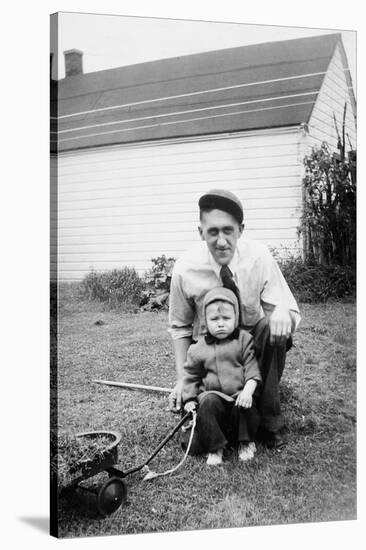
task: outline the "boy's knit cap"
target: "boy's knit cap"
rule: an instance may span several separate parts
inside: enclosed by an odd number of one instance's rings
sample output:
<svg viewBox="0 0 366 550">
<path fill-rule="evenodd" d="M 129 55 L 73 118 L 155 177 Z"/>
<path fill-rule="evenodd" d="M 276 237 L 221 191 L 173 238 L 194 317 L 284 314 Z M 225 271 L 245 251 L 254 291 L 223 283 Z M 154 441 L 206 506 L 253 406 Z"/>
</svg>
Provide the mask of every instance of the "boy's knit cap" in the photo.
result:
<svg viewBox="0 0 366 550">
<path fill-rule="evenodd" d="M 202 196 L 199 200 L 199 208 L 211 210 L 212 209 L 218 209 L 226 212 L 232 215 L 238 222 L 240 225 L 243 221 L 243 208 L 242 204 L 236 195 L 229 191 L 222 189 L 212 189 Z"/>
<path fill-rule="evenodd" d="M 203 302 L 204 316 L 206 320 L 206 309 L 208 305 L 216 301 L 223 301 L 229 303 L 233 306 L 235 314 L 235 329 L 238 325 L 239 319 L 239 307 L 237 298 L 231 290 L 221 286 L 220 287 L 216 287 L 207 292 L 204 298 Z"/>
</svg>

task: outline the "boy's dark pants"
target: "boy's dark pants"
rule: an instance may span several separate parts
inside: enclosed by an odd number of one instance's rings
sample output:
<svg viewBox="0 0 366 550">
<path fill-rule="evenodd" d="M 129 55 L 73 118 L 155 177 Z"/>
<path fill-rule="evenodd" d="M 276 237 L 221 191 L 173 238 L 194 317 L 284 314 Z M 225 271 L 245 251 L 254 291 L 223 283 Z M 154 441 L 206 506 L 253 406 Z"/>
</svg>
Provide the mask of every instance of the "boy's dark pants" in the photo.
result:
<svg viewBox="0 0 366 550">
<path fill-rule="evenodd" d="M 262 378 L 262 382 L 257 395 L 257 405 L 261 418 L 261 430 L 274 433 L 278 432 L 284 425 L 284 418 L 281 412 L 279 389 L 279 384 L 285 365 L 286 353 L 292 346 L 292 339 L 291 337 L 281 345 L 272 345 L 270 342 L 270 333 L 268 320 L 264 317 L 254 327 L 248 330 L 253 335 L 256 354 Z"/>
<path fill-rule="evenodd" d="M 245 442 L 254 441 L 260 420 L 258 412 L 254 404 L 250 409 L 245 409 L 241 407 L 236 407 L 234 402 L 229 402 L 215 393 L 208 393 L 201 400 L 197 415 L 196 423 L 196 427 L 190 451 L 191 454 L 200 454 L 214 452 L 225 447 L 227 443 L 234 444 L 238 442 Z M 185 443 L 187 443 L 187 437 L 185 437 Z"/>
</svg>

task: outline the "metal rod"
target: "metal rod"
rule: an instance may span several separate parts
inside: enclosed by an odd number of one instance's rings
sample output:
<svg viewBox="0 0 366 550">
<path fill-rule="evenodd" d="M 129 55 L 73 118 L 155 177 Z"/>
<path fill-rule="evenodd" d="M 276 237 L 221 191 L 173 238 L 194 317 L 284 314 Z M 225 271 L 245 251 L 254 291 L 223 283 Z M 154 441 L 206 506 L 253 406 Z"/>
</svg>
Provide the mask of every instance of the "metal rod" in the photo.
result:
<svg viewBox="0 0 366 550">
<path fill-rule="evenodd" d="M 114 467 L 110 467 L 106 469 L 106 470 L 110 476 L 116 476 L 118 477 L 123 478 L 125 477 L 125 473 L 122 471 Z"/>
<path fill-rule="evenodd" d="M 159 445 L 153 452 L 144 462 L 139 465 L 124 472 L 124 477 L 130 474 L 140 470 L 150 462 L 158 453 L 162 448 L 173 436 L 181 427 L 192 414 L 189 412 L 184 415 L 180 421 L 174 428 L 163 440 Z"/>
<path fill-rule="evenodd" d="M 106 385 L 119 387 L 127 389 L 135 390 L 141 390 L 157 392 L 162 393 L 170 393 L 174 390 L 172 388 L 168 388 L 155 386 L 151 386 L 131 383 L 103 380 L 93 380 L 93 382 Z"/>
</svg>

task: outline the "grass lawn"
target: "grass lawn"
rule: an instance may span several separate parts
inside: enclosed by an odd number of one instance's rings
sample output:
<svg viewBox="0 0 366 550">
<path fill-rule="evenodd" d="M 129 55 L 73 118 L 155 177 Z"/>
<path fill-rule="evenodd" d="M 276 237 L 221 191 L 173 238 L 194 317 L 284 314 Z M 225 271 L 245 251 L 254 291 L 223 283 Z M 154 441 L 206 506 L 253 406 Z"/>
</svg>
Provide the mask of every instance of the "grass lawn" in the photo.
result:
<svg viewBox="0 0 366 550">
<path fill-rule="evenodd" d="M 189 457 L 181 469 L 172 475 L 147 482 L 142 481 L 143 474 L 137 473 L 125 478 L 128 489 L 128 503 L 104 520 L 96 515 L 91 496 L 88 501 L 78 492 L 59 501 L 59 537 L 69 537 L 187 530 L 356 519 L 356 308 L 354 304 L 335 303 L 327 305 L 302 305 L 302 322 L 294 340 L 295 346 L 289 353 L 281 385 L 283 410 L 286 415 L 288 444 L 282 450 L 269 450 L 259 445 L 255 460 L 245 464 L 239 463 L 234 455 L 221 467 L 207 467 L 204 458 Z M 58 428 L 74 433 L 89 430 L 117 430 L 123 435 L 119 450 L 119 468 L 125 470 L 141 462 L 178 421 L 178 417 L 167 411 L 167 396 L 103 386 L 91 382 L 95 378 L 172 387 L 176 381 L 171 341 L 167 330 L 167 313 L 147 313 L 132 314 L 105 310 L 102 305 L 80 300 L 74 285 L 61 287 L 59 308 L 58 341 Z M 151 462 L 151 470 L 162 471 L 175 466 L 183 455 L 176 435 Z M 90 480 L 90 484 L 101 482 L 105 473 Z"/>
</svg>

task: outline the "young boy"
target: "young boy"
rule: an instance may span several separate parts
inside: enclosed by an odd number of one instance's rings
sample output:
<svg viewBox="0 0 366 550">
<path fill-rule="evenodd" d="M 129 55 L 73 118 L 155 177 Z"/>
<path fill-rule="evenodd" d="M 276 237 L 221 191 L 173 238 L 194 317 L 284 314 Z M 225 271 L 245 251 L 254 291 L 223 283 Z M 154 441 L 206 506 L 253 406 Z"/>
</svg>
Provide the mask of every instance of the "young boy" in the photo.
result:
<svg viewBox="0 0 366 550">
<path fill-rule="evenodd" d="M 223 450 L 228 442 L 239 443 L 238 454 L 240 460 L 245 461 L 253 458 L 256 450 L 254 440 L 259 424 L 259 415 L 254 403 L 253 396 L 258 385 L 262 380 L 255 355 L 252 336 L 246 331 L 238 327 L 239 312 L 237 298 L 231 290 L 223 287 L 218 287 L 208 291 L 203 303 L 207 330 L 207 334 L 200 336 L 199 340 L 188 349 L 187 360 L 184 366 L 184 376 L 183 399 L 185 411 L 189 412 L 198 407 L 196 428 L 191 448 L 191 454 L 207 454 L 207 465 L 217 465 L 223 463 Z"/>
</svg>

